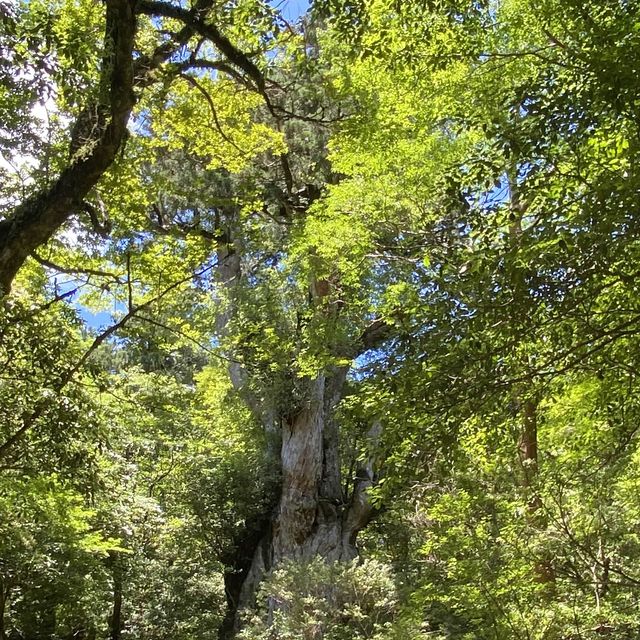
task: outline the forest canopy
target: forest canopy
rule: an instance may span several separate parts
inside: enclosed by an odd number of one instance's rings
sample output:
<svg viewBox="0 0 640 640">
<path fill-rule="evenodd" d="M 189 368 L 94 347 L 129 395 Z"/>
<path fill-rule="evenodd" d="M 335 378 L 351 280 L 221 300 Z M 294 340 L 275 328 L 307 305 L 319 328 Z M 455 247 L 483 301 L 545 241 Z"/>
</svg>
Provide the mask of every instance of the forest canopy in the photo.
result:
<svg viewBox="0 0 640 640">
<path fill-rule="evenodd" d="M 254 0 L 0 0 L 0 640 L 594 640 L 602 636 L 625 640 L 640 637 L 640 289 L 640 3 L 624 0 L 316 0 L 312 5 Z"/>
</svg>

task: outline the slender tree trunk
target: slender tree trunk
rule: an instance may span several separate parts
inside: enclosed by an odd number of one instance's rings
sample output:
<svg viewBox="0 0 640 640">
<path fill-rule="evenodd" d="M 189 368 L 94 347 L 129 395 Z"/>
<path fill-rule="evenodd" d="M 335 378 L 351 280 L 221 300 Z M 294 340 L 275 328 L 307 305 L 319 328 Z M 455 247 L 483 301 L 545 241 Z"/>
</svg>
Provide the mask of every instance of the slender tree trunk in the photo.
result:
<svg viewBox="0 0 640 640">
<path fill-rule="evenodd" d="M 600 615 L 602 601 L 608 593 L 610 585 L 610 557 L 606 554 L 602 537 L 600 534 L 598 547 L 597 558 L 592 568 L 596 606 L 596 612 Z"/>
<path fill-rule="evenodd" d="M 528 507 L 528 518 L 532 527 L 543 530 L 546 526 L 544 515 L 541 510 L 543 505 L 535 486 L 536 479 L 539 471 L 537 421 L 538 423 L 538 399 L 534 397 L 527 397 L 522 403 L 522 422 L 518 445 L 520 461 L 522 468 L 522 486 L 530 492 Z M 541 584 L 552 586 L 555 581 L 555 573 L 552 561 L 544 556 L 536 561 L 534 568 L 535 581 Z"/>
<path fill-rule="evenodd" d="M 529 521 L 534 528 L 542 529 L 546 526 L 541 512 L 542 504 L 540 497 L 535 488 L 535 480 L 539 471 L 538 448 L 538 432 L 537 428 L 539 399 L 536 393 L 524 388 L 515 388 L 514 395 L 521 421 L 518 443 L 518 452 L 522 470 L 522 486 L 529 492 L 528 511 Z M 507 175 L 509 190 L 510 219 L 509 232 L 512 251 L 519 250 L 523 241 L 523 220 L 529 205 L 523 199 L 520 187 L 518 183 L 519 167 L 518 159 L 514 156 L 511 164 L 507 169 Z M 514 270 L 514 285 L 513 326 L 515 331 L 524 331 L 525 319 L 518 316 L 519 301 L 528 295 L 524 269 L 520 267 Z M 541 558 L 534 566 L 535 581 L 551 585 L 556 580 L 552 562 L 546 558 Z M 528 361 L 524 358 L 521 362 L 522 370 L 526 371 L 530 369 Z M 515 117 L 517 122 L 520 116 L 517 111 Z"/>
<path fill-rule="evenodd" d="M 522 403 L 522 424 L 518 442 L 519 456 L 523 471 L 523 486 L 530 487 L 538 472 L 538 448 L 537 425 L 537 401 L 532 398 L 527 398 Z M 537 509 L 541 505 L 531 505 Z"/>
<path fill-rule="evenodd" d="M 113 588 L 113 594 L 112 611 L 109 623 L 110 629 L 109 640 L 121 640 L 123 624 L 122 614 L 123 600 L 123 587 L 124 569 L 121 556 L 118 552 L 109 552 L 109 559 L 111 568 Z"/>
<path fill-rule="evenodd" d="M 5 621 L 5 612 L 8 601 L 9 600 L 10 588 L 7 586 L 2 578 L 0 578 L 0 640 L 6 640 Z"/>
</svg>

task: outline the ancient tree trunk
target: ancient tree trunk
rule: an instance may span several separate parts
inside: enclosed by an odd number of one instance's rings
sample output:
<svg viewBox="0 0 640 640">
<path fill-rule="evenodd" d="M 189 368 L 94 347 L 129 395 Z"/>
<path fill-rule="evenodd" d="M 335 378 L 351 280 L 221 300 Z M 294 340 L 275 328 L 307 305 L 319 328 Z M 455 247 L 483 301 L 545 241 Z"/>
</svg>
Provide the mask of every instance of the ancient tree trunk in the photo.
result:
<svg viewBox="0 0 640 640">
<path fill-rule="evenodd" d="M 295 416 L 282 422 L 282 436 L 279 456 L 275 463 L 280 465 L 282 480 L 280 495 L 275 509 L 263 518 L 261 531 L 254 527 L 249 530 L 238 553 L 238 564 L 225 578 L 229 611 L 220 633 L 220 638 L 232 638 L 237 628 L 236 613 L 241 609 L 254 606 L 257 587 L 267 572 L 284 560 L 304 561 L 319 556 L 328 561 L 347 561 L 356 557 L 357 551 L 355 546 L 357 534 L 369 521 L 373 511 L 365 493 L 372 484 L 372 471 L 361 473 L 351 496 L 345 495 L 340 472 L 338 428 L 333 418 L 334 407 L 340 399 L 347 371 L 343 368 L 319 375 L 308 383 L 309 396 L 306 405 Z"/>
<path fill-rule="evenodd" d="M 356 535 L 369 521 L 373 512 L 366 494 L 373 481 L 371 469 L 362 470 L 350 495 L 346 495 L 342 481 L 339 451 L 339 429 L 334 416 L 336 406 L 343 396 L 348 367 L 329 367 L 304 381 L 303 403 L 294 410 L 278 415 L 267 399 L 258 400 L 248 389 L 246 373 L 236 362 L 229 366 L 232 382 L 267 431 L 280 432 L 267 440 L 276 446 L 272 452 L 273 462 L 279 467 L 282 483 L 277 503 L 271 513 L 264 514 L 260 535 L 250 532 L 240 550 L 241 568 L 229 573 L 226 582 L 229 614 L 220 632 L 220 638 L 232 638 L 238 626 L 237 611 L 254 606 L 257 587 L 267 572 L 285 560 L 306 561 L 318 556 L 328 561 L 347 561 L 356 557 Z M 220 249 L 218 256 L 219 266 L 218 275 L 231 299 L 234 286 L 240 279 L 240 261 L 237 248 L 228 246 Z M 223 337 L 233 312 L 233 299 L 218 317 L 218 331 Z M 383 335 L 376 324 L 376 335 Z"/>
<path fill-rule="evenodd" d="M 267 572 L 285 560 L 306 561 L 318 556 L 328 561 L 347 561 L 357 557 L 356 540 L 357 534 L 369 521 L 373 512 L 366 494 L 372 483 L 371 472 L 364 473 L 355 484 L 355 489 L 351 495 L 345 495 L 342 486 L 338 451 L 339 439 L 338 429 L 333 417 L 335 406 L 341 397 L 347 369 L 341 368 L 319 375 L 308 383 L 309 395 L 306 405 L 297 415 L 283 423 L 280 457 L 282 485 L 278 504 L 256 549 L 251 566 L 244 581 L 238 604 L 239 608 L 253 607 L 257 586 Z"/>
</svg>

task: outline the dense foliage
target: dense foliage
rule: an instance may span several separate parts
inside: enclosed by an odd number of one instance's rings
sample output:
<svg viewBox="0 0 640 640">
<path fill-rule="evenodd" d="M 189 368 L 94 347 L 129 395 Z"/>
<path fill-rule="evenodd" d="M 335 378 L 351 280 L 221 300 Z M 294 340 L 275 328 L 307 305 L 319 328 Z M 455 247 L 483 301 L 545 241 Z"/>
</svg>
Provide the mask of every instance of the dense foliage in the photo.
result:
<svg viewBox="0 0 640 640">
<path fill-rule="evenodd" d="M 264 0 L 21 0 L 0 2 L 0 489 L 0 640 L 80 639 L 141 640 L 231 638 L 526 640 L 631 639 L 640 636 L 640 369 L 640 294 L 636 264 L 640 255 L 640 4 L 623 0 L 319 0 L 292 23 Z"/>
</svg>

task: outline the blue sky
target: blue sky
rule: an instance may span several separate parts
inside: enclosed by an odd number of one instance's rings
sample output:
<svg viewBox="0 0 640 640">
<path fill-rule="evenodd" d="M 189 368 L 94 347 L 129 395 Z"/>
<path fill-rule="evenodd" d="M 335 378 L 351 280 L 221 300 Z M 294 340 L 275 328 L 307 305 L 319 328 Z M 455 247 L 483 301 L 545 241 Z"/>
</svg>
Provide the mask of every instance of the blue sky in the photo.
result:
<svg viewBox="0 0 640 640">
<path fill-rule="evenodd" d="M 310 4 L 308 0 L 275 0 L 271 3 L 275 8 L 279 9 L 285 19 L 290 22 L 294 22 L 298 18 L 307 11 Z"/>
</svg>

